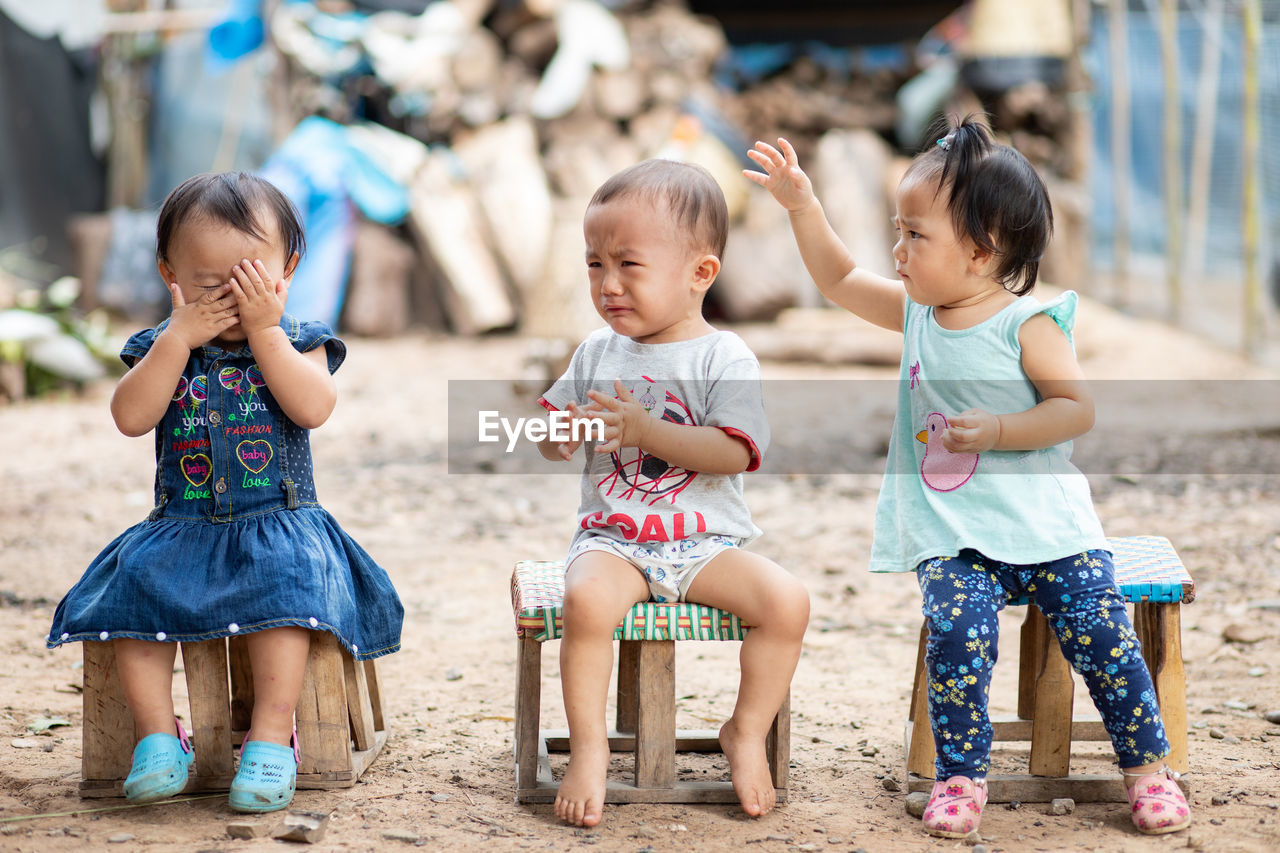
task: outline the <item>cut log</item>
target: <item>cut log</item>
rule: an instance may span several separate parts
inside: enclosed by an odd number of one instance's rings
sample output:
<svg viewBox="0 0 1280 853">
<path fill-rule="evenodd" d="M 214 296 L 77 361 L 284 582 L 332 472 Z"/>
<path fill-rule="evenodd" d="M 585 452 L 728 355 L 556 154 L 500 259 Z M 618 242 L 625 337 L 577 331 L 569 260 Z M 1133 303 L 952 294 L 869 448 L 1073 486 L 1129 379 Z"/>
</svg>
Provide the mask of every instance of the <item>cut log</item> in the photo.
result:
<svg viewBox="0 0 1280 853">
<path fill-rule="evenodd" d="M 353 334 L 375 337 L 388 337 L 400 334 L 408 328 L 411 316 L 410 303 L 410 272 L 417 261 L 417 253 L 388 227 L 363 220 L 357 226 L 348 291 L 341 322 L 342 329 Z"/>
<path fill-rule="evenodd" d="M 587 273 L 584 260 L 584 241 L 582 223 L 588 197 L 582 196 L 575 199 L 556 199 L 548 258 L 539 283 L 524 294 L 520 332 L 531 336 L 572 341 L 574 345 L 603 324 L 590 299 Z"/>
<path fill-rule="evenodd" d="M 515 117 L 480 130 L 467 140 L 456 145 L 455 152 L 466 166 L 480 207 L 492 236 L 499 260 L 519 293 L 525 296 L 539 281 L 546 263 L 553 218 L 551 194 L 543 171 L 536 132 L 532 122 L 525 117 Z"/>
<path fill-rule="evenodd" d="M 787 212 L 764 190 L 746 193 L 744 217 L 741 223 L 731 226 L 720 273 L 708 296 L 730 321 L 770 320 L 783 309 L 797 304 L 802 291 L 813 287 L 791 235 Z"/>
<path fill-rule="evenodd" d="M 420 238 L 425 261 L 434 271 L 450 325 L 458 334 L 471 335 L 514 325 L 516 319 L 515 308 L 487 237 L 487 228 L 474 193 L 461 174 L 460 164 L 450 162 L 456 156 L 446 151 L 433 154 L 417 175 L 411 187 L 410 224 Z"/>
<path fill-rule="evenodd" d="M 840 130 L 824 133 L 817 146 L 810 173 L 818 196 L 831 226 L 847 247 L 858 266 L 881 275 L 893 277 L 895 265 L 891 254 L 894 236 L 891 224 L 891 206 L 885 192 L 881 177 L 888 169 L 892 153 L 887 143 L 875 133 L 867 130 Z"/>
</svg>

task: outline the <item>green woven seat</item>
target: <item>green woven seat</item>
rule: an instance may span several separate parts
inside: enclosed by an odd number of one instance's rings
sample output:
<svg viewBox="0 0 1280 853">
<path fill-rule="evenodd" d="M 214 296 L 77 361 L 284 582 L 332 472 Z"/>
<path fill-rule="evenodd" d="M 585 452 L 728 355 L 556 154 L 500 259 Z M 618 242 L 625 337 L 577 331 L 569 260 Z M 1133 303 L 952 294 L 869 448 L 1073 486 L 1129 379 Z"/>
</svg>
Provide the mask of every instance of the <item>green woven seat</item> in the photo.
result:
<svg viewBox="0 0 1280 853">
<path fill-rule="evenodd" d="M 633 606 L 614 633 L 614 640 L 743 640 L 748 629 L 735 614 L 717 608 L 686 602 L 667 603 L 643 602 Z M 521 561 L 516 564 L 511 583 L 511 593 L 518 637 L 544 641 L 558 639 L 563 632 L 564 563 L 552 561 Z"/>
</svg>

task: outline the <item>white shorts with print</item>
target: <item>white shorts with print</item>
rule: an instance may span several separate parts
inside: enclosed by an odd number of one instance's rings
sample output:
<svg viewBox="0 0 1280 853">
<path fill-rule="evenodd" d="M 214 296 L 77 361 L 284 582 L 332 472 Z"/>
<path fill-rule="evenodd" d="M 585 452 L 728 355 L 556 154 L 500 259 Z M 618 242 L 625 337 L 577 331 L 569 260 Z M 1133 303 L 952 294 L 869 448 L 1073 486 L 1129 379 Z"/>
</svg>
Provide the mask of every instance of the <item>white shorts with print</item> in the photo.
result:
<svg viewBox="0 0 1280 853">
<path fill-rule="evenodd" d="M 572 546 L 566 561 L 566 567 L 584 552 L 597 550 L 615 554 L 635 566 L 645 577 L 649 586 L 651 600 L 659 602 L 683 601 L 694 578 L 709 561 L 723 551 L 740 547 L 740 539 L 716 534 L 704 534 L 673 541 L 637 543 L 621 541 L 599 535 L 584 537 Z"/>
</svg>

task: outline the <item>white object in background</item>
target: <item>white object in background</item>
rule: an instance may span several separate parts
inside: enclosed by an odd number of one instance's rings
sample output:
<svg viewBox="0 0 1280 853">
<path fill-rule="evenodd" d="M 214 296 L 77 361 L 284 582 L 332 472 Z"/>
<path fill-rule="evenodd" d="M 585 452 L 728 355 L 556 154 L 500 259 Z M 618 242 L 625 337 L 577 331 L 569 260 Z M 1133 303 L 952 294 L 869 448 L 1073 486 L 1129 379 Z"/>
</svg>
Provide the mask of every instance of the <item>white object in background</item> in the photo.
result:
<svg viewBox="0 0 1280 853">
<path fill-rule="evenodd" d="M 630 51 L 626 33 L 616 17 L 594 0 L 565 0 L 556 11 L 558 49 L 546 69 L 531 99 L 530 108 L 533 115 L 540 119 L 554 118 L 569 112 L 580 100 L 595 66 L 614 71 L 625 70 L 630 64 Z"/>
<path fill-rule="evenodd" d="M 393 11 L 379 12 L 369 17 L 368 26 L 361 38 L 373 69 L 378 78 L 399 93 L 415 92 L 432 93 L 450 81 L 450 59 L 460 50 L 471 26 L 458 7 L 448 0 L 439 0 L 426 8 L 420 15 L 412 16 Z"/>
</svg>

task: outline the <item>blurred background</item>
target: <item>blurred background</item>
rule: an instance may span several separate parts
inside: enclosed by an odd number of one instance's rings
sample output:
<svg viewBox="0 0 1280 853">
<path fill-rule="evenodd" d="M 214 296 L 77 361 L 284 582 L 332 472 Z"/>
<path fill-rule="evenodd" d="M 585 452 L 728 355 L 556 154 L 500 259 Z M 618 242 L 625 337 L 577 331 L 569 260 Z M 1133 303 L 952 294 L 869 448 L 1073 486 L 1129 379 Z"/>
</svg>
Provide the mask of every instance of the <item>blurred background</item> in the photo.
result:
<svg viewBox="0 0 1280 853">
<path fill-rule="evenodd" d="M 120 336 L 164 318 L 170 302 L 155 270 L 154 227 L 159 203 L 177 183 L 198 172 L 237 169 L 262 173 L 288 193 L 304 215 L 309 248 L 291 289 L 289 311 L 360 336 L 519 334 L 540 342 L 551 361 L 600 323 L 583 292 L 581 217 L 590 194 L 610 173 L 648 156 L 686 159 L 707 166 L 725 189 L 733 222 L 725 266 L 708 304 L 712 317 L 728 323 L 772 322 L 787 310 L 821 308 L 780 208 L 739 174 L 752 141 L 787 136 L 796 145 L 833 222 L 863 266 L 891 273 L 891 191 L 939 116 L 980 112 L 1042 171 L 1055 207 L 1056 233 L 1041 280 L 1196 332 L 1263 365 L 1280 361 L 1280 57 L 1280 0 L 971 0 L 967 2 L 818 0 L 221 0 L 0 0 L 0 401 L 93 380 L 114 367 Z"/>
</svg>

